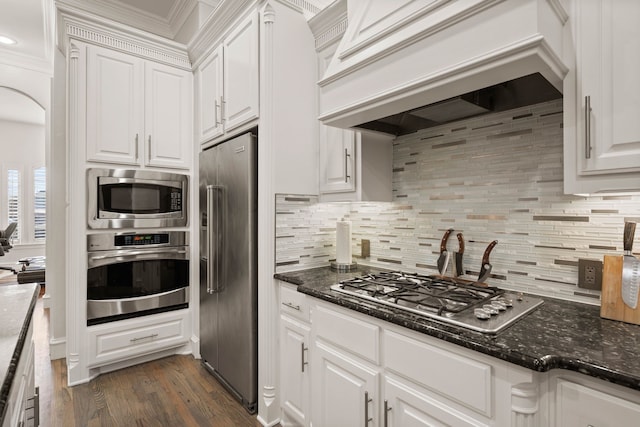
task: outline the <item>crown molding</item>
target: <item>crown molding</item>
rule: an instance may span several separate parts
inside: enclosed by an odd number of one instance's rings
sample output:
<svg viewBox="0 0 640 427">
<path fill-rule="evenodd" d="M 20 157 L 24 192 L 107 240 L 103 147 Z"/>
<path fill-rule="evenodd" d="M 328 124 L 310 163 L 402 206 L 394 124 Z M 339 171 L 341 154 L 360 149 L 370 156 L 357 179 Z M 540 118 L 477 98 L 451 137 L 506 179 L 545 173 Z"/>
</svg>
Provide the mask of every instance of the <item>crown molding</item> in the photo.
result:
<svg viewBox="0 0 640 427">
<path fill-rule="evenodd" d="M 58 4 L 58 45 L 66 46 L 70 38 L 106 47 L 151 60 L 187 70 L 193 69 L 185 46 L 159 36 L 120 23 L 114 22 L 86 12 L 68 8 Z"/>
<path fill-rule="evenodd" d="M 308 23 L 314 36 L 316 50 L 319 51 L 343 37 L 348 25 L 347 4 L 347 0 L 340 0 L 333 3 L 309 20 Z"/>
<path fill-rule="evenodd" d="M 99 16 L 107 17 L 112 20 L 173 40 L 186 20 L 197 5 L 197 0 L 176 0 L 167 18 L 137 9 L 117 0 L 108 2 L 99 0 L 56 0 L 57 7 L 67 7 L 87 12 Z"/>
<path fill-rule="evenodd" d="M 198 66 L 201 61 L 219 44 L 219 42 L 230 29 L 234 22 L 241 18 L 251 8 L 257 6 L 259 0 L 222 0 L 188 44 L 188 49 L 194 69 Z"/>
</svg>

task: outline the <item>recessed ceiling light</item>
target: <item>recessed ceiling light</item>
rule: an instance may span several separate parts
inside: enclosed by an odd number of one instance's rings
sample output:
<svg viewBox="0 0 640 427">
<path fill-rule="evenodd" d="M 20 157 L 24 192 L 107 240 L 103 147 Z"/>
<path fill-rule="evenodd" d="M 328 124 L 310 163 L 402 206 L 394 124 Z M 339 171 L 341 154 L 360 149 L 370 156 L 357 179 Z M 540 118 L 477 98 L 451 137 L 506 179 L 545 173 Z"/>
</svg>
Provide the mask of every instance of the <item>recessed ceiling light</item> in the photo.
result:
<svg viewBox="0 0 640 427">
<path fill-rule="evenodd" d="M 17 43 L 16 40 L 13 39 L 9 37 L 0 35 L 0 43 L 3 44 L 8 45 L 12 45 Z"/>
</svg>

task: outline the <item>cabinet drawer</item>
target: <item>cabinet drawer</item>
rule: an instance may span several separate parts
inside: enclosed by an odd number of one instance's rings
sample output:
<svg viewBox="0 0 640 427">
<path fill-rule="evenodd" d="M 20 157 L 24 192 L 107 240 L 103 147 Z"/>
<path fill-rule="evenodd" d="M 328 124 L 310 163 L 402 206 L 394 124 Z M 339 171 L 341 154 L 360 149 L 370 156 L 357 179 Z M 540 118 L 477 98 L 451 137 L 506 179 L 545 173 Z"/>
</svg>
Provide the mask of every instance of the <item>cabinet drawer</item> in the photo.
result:
<svg viewBox="0 0 640 427">
<path fill-rule="evenodd" d="M 428 389 L 455 401 L 479 413 L 490 417 L 492 410 L 492 370 L 491 366 L 438 347 L 430 345 L 391 331 L 385 331 L 384 338 L 384 358 L 387 369 L 418 383 Z"/>
<path fill-rule="evenodd" d="M 117 328 L 110 326 L 104 329 L 94 329 L 89 332 L 91 347 L 91 356 L 89 366 L 97 366 L 111 362 L 151 353 L 161 350 L 182 345 L 187 342 L 185 320 L 181 317 L 176 317 L 169 319 L 160 319 L 152 323 L 140 324 Z"/>
<path fill-rule="evenodd" d="M 314 313 L 313 322 L 316 328 L 316 336 L 328 341 L 365 359 L 379 365 L 379 356 L 380 340 L 379 327 L 358 319 L 354 317 L 354 314 L 348 314 L 318 305 Z"/>
<path fill-rule="evenodd" d="M 286 313 L 291 316 L 309 323 L 309 307 L 306 295 L 299 292 L 297 292 L 297 286 L 281 282 L 280 285 L 280 309 L 282 313 Z"/>
</svg>

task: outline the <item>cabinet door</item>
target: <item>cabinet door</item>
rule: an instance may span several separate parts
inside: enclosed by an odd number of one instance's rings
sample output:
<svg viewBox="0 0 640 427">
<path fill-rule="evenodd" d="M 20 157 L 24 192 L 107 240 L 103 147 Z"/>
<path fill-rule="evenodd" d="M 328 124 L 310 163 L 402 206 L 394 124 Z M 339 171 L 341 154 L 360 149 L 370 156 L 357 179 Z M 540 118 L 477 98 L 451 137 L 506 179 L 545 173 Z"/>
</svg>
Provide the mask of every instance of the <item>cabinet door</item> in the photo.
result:
<svg viewBox="0 0 640 427">
<path fill-rule="evenodd" d="M 354 132 L 324 125 L 320 125 L 320 171 L 321 175 L 320 190 L 323 193 L 348 192 L 354 192 L 356 189 L 356 171 L 355 169 L 357 152 L 356 151 L 356 133 Z"/>
<path fill-rule="evenodd" d="M 225 131 L 227 132 L 238 126 L 258 117 L 259 86 L 258 41 L 258 14 L 254 13 L 247 19 L 238 24 L 223 42 L 224 50 L 223 60 L 224 66 L 224 83 L 223 112 Z"/>
<path fill-rule="evenodd" d="M 191 162 L 192 126 L 191 102 L 192 98 L 192 76 L 190 72 L 148 61 L 145 65 L 145 165 L 164 167 L 189 168 Z"/>
<path fill-rule="evenodd" d="M 222 114 L 223 78 L 223 47 L 221 43 L 200 65 L 197 72 L 199 85 L 198 95 L 199 109 L 199 137 L 201 144 L 224 133 Z"/>
<path fill-rule="evenodd" d="M 143 96 L 144 86 L 143 60 L 126 54 L 95 46 L 87 46 L 87 76 L 86 128 L 87 161 L 110 162 L 124 164 L 138 164 L 140 145 L 144 137 Z"/>
<path fill-rule="evenodd" d="M 281 336 L 280 345 L 281 396 L 284 413 L 285 425 L 293 424 L 305 426 L 309 424 L 308 419 L 309 377 L 308 354 L 310 327 L 283 315 L 281 317 L 280 332 Z"/>
<path fill-rule="evenodd" d="M 577 103 L 581 108 L 577 116 L 579 123 L 577 130 L 582 175 L 618 172 L 640 171 L 640 78 L 640 28 L 637 24 L 640 20 L 640 2 L 628 1 L 593 0 L 585 2 L 578 2 L 577 65 L 578 96 Z M 591 111 L 585 103 L 588 96 L 590 100 Z M 591 150 L 588 149 L 590 139 Z"/>
<path fill-rule="evenodd" d="M 311 398 L 312 404 L 313 424 L 321 426 L 382 426 L 377 417 L 379 393 L 379 373 L 365 364 L 342 354 L 320 342 L 316 342 L 313 349 L 313 356 L 312 377 L 313 386 Z"/>
<path fill-rule="evenodd" d="M 585 426 L 610 427 L 626 427 L 637 426 L 640 419 L 640 405 L 585 386 L 565 381 L 558 384 L 557 397 L 556 425 L 564 427 L 581 427 Z"/>
<path fill-rule="evenodd" d="M 411 427 L 444 426 L 477 427 L 486 425 L 463 414 L 428 396 L 419 390 L 396 379 L 385 377 L 384 386 L 384 401 L 382 407 L 383 426 L 388 427 L 402 426 Z"/>
</svg>

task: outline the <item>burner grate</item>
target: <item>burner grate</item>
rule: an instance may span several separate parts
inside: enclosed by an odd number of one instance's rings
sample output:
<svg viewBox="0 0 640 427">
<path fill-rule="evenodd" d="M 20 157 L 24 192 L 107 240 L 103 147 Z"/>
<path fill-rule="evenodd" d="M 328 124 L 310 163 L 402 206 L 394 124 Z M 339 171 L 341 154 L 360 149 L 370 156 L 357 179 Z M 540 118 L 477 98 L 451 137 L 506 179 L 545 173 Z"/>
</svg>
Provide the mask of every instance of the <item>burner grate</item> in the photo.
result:
<svg viewBox="0 0 640 427">
<path fill-rule="evenodd" d="M 440 315 L 454 314 L 485 303 L 504 292 L 500 289 L 491 287 L 483 288 L 431 276 L 398 272 L 381 272 L 341 281 L 340 285 L 346 290 L 365 296 L 389 303 L 396 304 L 400 306 L 432 311 Z"/>
</svg>

